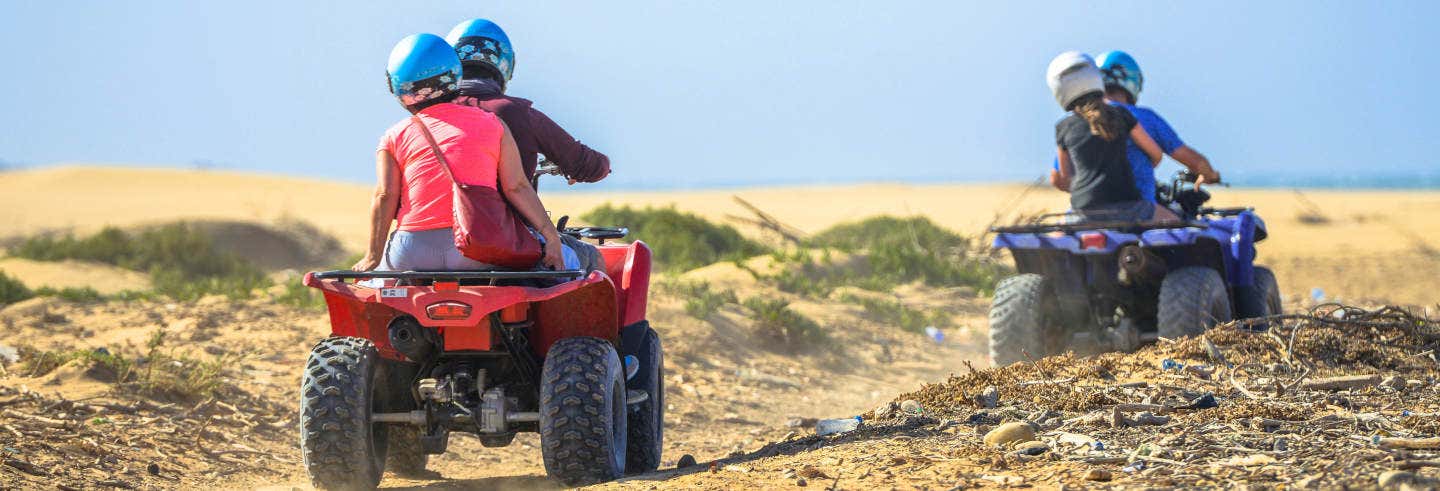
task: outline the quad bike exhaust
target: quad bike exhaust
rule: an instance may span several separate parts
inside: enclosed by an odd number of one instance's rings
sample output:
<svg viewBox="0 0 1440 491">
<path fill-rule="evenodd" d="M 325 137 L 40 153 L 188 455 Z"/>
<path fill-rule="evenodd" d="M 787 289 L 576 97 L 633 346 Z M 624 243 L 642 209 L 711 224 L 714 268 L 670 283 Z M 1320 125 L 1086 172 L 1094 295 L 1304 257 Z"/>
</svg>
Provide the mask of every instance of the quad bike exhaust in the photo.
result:
<svg viewBox="0 0 1440 491">
<path fill-rule="evenodd" d="M 435 330 L 423 327 L 415 318 L 408 316 L 399 316 L 390 323 L 388 330 L 388 338 L 391 345 L 408 359 L 415 362 L 424 363 L 436 355 L 441 349 L 441 341 Z"/>
<path fill-rule="evenodd" d="M 1145 284 L 1158 285 L 1163 279 L 1168 270 L 1165 260 L 1156 254 L 1135 244 L 1130 244 L 1119 248 L 1118 255 L 1119 271 L 1118 276 L 1119 284 L 1127 286 Z"/>
</svg>

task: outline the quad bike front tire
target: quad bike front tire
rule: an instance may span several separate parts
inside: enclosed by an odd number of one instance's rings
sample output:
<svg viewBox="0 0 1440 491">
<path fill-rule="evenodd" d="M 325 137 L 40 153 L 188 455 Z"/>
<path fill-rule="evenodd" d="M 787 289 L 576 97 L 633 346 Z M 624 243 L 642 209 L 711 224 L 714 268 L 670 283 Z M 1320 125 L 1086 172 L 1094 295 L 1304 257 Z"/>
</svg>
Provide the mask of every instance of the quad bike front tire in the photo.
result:
<svg viewBox="0 0 1440 491">
<path fill-rule="evenodd" d="M 1223 279 L 1215 269 L 1194 266 L 1177 269 L 1166 274 L 1161 284 L 1158 309 L 1158 335 L 1170 339 L 1198 335 L 1218 324 L 1230 321 L 1232 317 L 1230 297 Z"/>
<path fill-rule="evenodd" d="M 422 428 L 408 425 L 394 425 L 387 428 L 388 437 L 387 448 L 388 459 L 386 468 L 397 475 L 405 477 L 424 477 L 430 474 L 426 469 L 428 458 L 421 443 Z"/>
<path fill-rule="evenodd" d="M 664 381 L 663 350 L 658 333 L 646 325 L 643 336 L 632 354 L 638 359 L 639 369 L 635 376 L 627 382 L 627 389 L 643 391 L 649 395 L 645 400 L 628 408 L 628 432 L 625 470 L 629 474 L 637 474 L 656 470 L 660 464 L 663 443 L 664 401 Z"/>
<path fill-rule="evenodd" d="M 306 365 L 301 388 L 300 427 L 303 461 L 314 486 L 321 489 L 344 490 L 374 489 L 382 479 L 387 451 L 387 425 L 370 423 L 371 414 L 379 405 L 377 380 L 382 380 L 379 353 L 369 340 L 351 337 L 332 337 L 322 341 L 313 347 Z"/>
<path fill-rule="evenodd" d="M 1275 274 L 1268 268 L 1256 265 L 1253 269 L 1253 277 L 1252 287 L 1245 290 L 1246 299 L 1242 303 L 1244 311 L 1239 313 L 1245 318 L 1255 318 L 1283 314 L 1283 307 L 1279 285 Z"/>
<path fill-rule="evenodd" d="M 989 317 L 989 353 L 993 366 L 1003 366 L 1027 359 L 1027 356 L 1037 359 L 1048 355 L 1045 335 L 1047 319 L 1045 311 L 1048 289 L 1047 280 L 1042 275 L 1027 273 L 1006 278 L 997 285 Z"/>
<path fill-rule="evenodd" d="M 548 351 L 542 370 L 539 426 L 543 461 L 549 477 L 567 486 L 578 486 L 610 481 L 622 476 L 626 466 L 627 429 L 626 393 L 623 367 L 614 346 L 608 341 L 592 337 L 571 337 L 556 342 Z"/>
</svg>

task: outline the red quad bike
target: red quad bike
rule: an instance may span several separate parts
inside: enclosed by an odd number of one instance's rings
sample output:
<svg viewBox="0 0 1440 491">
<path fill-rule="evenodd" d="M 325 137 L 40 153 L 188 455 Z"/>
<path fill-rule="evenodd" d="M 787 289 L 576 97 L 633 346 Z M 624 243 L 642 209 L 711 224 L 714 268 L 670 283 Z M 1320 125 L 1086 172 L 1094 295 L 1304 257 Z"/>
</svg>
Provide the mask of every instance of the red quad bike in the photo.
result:
<svg viewBox="0 0 1440 491">
<path fill-rule="evenodd" d="M 332 336 L 315 345 L 306 364 L 301 390 L 300 425 L 304 464 L 316 487 L 334 489 L 369 489 L 377 486 L 386 468 L 400 475 L 424 476 L 428 455 L 444 453 L 452 430 L 473 433 L 487 448 L 509 445 L 518 432 L 539 432 L 545 468 L 551 478 L 569 486 L 593 483 L 657 469 L 661 456 L 664 405 L 662 348 L 658 335 L 645 320 L 652 253 L 643 242 L 607 245 L 604 240 L 622 238 L 628 231 L 618 228 L 563 228 L 563 234 L 598 240 L 608 271 L 583 271 L 313 272 L 304 276 L 305 285 L 323 290 L 332 326 Z"/>
</svg>

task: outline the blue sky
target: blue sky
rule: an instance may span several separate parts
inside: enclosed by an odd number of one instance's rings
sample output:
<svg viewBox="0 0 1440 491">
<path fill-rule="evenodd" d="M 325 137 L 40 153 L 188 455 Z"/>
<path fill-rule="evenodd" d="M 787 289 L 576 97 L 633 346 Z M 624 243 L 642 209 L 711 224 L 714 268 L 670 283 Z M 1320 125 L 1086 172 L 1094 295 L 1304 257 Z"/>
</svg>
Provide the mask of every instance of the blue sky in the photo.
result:
<svg viewBox="0 0 1440 491">
<path fill-rule="evenodd" d="M 392 43 L 413 32 L 443 33 L 466 17 L 489 17 L 506 28 L 517 48 L 517 69 L 510 93 L 528 98 L 587 143 L 611 155 L 616 172 L 603 188 L 890 180 L 914 181 L 1027 180 L 1040 176 L 1053 153 L 1053 122 L 1060 116 L 1042 78 L 1049 59 L 1060 51 L 1126 49 L 1141 62 L 1148 81 L 1140 102 L 1160 110 L 1188 143 L 1204 152 L 1233 182 L 1262 181 L 1280 176 L 1437 175 L 1426 146 L 1440 133 L 1435 81 L 1440 79 L 1440 34 L 1433 28 L 1440 2 L 1110 2 L 1088 6 L 1073 2 L 824 2 L 723 1 L 605 2 L 58 2 L 6 2 L 0 6 L 0 108 L 0 161 L 33 165 L 70 161 L 182 166 L 204 161 L 218 167 L 367 182 L 373 179 L 373 151 L 379 134 L 405 113 L 385 92 L 384 64 Z"/>
</svg>

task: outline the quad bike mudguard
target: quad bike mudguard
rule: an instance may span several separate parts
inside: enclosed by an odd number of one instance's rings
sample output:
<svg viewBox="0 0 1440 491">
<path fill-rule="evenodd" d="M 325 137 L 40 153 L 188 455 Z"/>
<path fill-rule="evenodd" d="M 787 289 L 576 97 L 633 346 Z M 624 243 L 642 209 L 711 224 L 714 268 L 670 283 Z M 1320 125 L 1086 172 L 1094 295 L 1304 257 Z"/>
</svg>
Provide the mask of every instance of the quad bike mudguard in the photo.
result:
<svg viewBox="0 0 1440 491">
<path fill-rule="evenodd" d="M 388 341 L 388 326 L 397 317 L 408 314 L 425 327 L 436 329 L 444 340 L 444 352 L 498 350 L 492 323 L 497 314 L 501 322 L 535 321 L 530 347 L 542 358 L 557 340 L 579 336 L 596 337 L 618 343 L 621 327 L 645 320 L 650 268 L 650 251 L 643 241 L 628 244 L 600 246 L 608 266 L 606 272 L 594 271 L 582 277 L 579 271 L 382 272 L 366 273 L 339 272 L 307 273 L 303 284 L 323 291 L 334 335 L 366 338 L 373 342 L 382 357 L 394 360 L 405 359 Z M 434 319 L 426 309 L 444 302 L 459 302 L 469 307 L 468 316 L 450 319 Z M 548 287 L 492 284 L 506 279 L 576 278 Z M 384 278 L 384 286 L 366 286 L 345 281 L 366 278 Z M 397 285 L 396 279 L 427 279 L 431 285 Z M 458 280 L 490 280 L 492 285 L 461 285 Z"/>
<path fill-rule="evenodd" d="M 1183 247 L 1209 242 L 1219 245 L 1222 271 L 1231 286 L 1249 286 L 1253 281 L 1253 262 L 1255 258 L 1255 243 L 1265 238 L 1267 234 L 1263 220 L 1251 210 L 1244 210 L 1228 216 L 1204 218 L 1200 220 L 1139 231 L 1127 231 L 1101 227 L 1087 228 L 1080 225 L 1051 230 L 1022 231 L 1024 227 L 1007 227 L 995 235 L 992 245 L 998 249 L 1009 249 L 1018 256 L 1028 251 L 1041 251 L 1081 256 L 1106 256 L 1115 254 L 1124 245 L 1135 244 L 1148 248 Z M 1042 271 L 1026 271 L 1023 264 L 1016 264 L 1022 272 L 1044 273 Z M 1082 240 L 1082 235 L 1089 236 L 1091 240 Z"/>
</svg>

